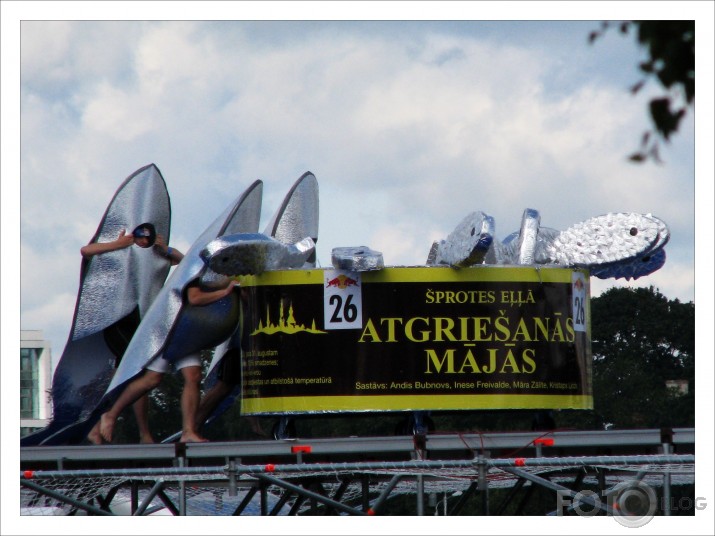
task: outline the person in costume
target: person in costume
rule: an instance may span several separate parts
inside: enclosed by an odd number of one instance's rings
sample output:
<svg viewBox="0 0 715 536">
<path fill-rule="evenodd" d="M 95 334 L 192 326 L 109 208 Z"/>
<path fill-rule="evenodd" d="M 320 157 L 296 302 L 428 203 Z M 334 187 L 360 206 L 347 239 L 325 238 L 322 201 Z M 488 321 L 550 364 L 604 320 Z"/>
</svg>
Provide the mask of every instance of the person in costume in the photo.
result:
<svg viewBox="0 0 715 536">
<path fill-rule="evenodd" d="M 202 375 L 200 351 L 193 351 L 175 359 L 170 362 L 163 353 L 156 356 L 144 367 L 144 371 L 126 386 L 109 410 L 103 413 L 93 431 L 101 436 L 104 441 L 111 442 L 113 437 L 113 431 L 117 418 L 128 405 L 135 403 L 159 385 L 165 373 L 171 369 L 182 374 L 184 382 L 181 398 L 182 426 L 181 442 L 203 442 L 208 440 L 199 434 L 197 426 L 197 413 L 199 405 Z M 187 285 L 184 294 L 184 303 L 177 322 L 177 331 L 183 331 L 183 324 L 191 324 L 192 316 L 202 308 L 214 308 L 218 310 L 231 306 L 228 302 L 237 302 L 238 296 L 233 291 L 237 284 L 235 280 L 226 278 L 225 286 L 220 289 L 203 287 L 199 279 L 195 279 Z"/>
<path fill-rule="evenodd" d="M 183 257 L 182 253 L 176 249 L 167 246 L 163 237 L 157 234 L 154 225 L 147 222 L 136 227 L 131 234 L 127 234 L 126 230 L 122 230 L 116 240 L 107 242 L 92 242 L 82 247 L 80 251 L 84 260 L 88 261 L 91 257 L 135 245 L 144 249 L 151 248 L 160 256 L 167 259 L 171 266 L 178 264 Z M 131 315 L 105 330 L 105 341 L 116 358 L 115 363 L 115 369 L 119 364 L 128 344 L 137 328 L 140 320 L 138 315 Z M 136 400 L 132 406 L 138 428 L 140 442 L 145 444 L 154 443 L 149 424 L 149 403 L 148 394 Z M 92 444 L 102 444 L 102 439 L 98 429 L 94 427 L 86 437 Z"/>
</svg>

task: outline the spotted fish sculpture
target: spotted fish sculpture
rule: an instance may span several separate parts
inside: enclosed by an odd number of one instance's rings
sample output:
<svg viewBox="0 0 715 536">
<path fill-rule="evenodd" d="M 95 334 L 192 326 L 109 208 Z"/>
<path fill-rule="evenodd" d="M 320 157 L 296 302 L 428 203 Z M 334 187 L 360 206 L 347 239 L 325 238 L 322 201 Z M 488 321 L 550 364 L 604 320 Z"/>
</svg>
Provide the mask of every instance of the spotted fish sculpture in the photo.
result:
<svg viewBox="0 0 715 536">
<path fill-rule="evenodd" d="M 99 402 L 115 371 L 115 362 L 121 358 L 131 332 L 145 315 L 159 292 L 170 270 L 170 263 L 150 247 L 145 249 L 133 246 L 103 253 L 82 261 L 79 288 L 70 334 L 54 374 L 52 385 L 53 419 L 47 427 L 20 440 L 22 446 L 75 443 L 84 439 L 86 432 L 74 426 L 76 422 L 84 420 Z M 169 242 L 171 211 L 169 195 L 161 173 L 156 165 L 150 164 L 136 171 L 123 181 L 111 200 L 90 243 L 115 241 L 122 231 L 130 232 L 143 223 L 152 223 L 156 232 Z"/>
<path fill-rule="evenodd" d="M 581 267 L 590 269 L 592 275 L 603 279 L 612 278 L 636 279 L 649 274 L 661 268 L 665 261 L 665 246 L 669 239 L 669 229 L 662 220 L 650 214 L 622 213 L 611 213 L 588 219 L 562 231 L 541 227 L 539 213 L 532 209 L 526 209 L 523 214 L 521 228 L 500 242 L 493 240 L 493 220 L 484 213 L 473 213 L 463 220 L 447 240 L 433 244 L 428 264 L 444 264 L 456 267 L 471 266 L 477 264 L 510 265 L 543 265 Z"/>
</svg>

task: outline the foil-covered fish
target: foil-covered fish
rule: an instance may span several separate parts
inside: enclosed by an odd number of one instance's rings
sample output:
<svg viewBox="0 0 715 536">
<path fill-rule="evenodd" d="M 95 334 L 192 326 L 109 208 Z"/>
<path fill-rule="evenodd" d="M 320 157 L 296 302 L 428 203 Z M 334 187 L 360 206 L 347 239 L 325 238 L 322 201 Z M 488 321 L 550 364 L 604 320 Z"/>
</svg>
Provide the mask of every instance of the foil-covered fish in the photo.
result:
<svg viewBox="0 0 715 536">
<path fill-rule="evenodd" d="M 371 249 L 365 246 L 359 246 L 357 247 L 335 247 L 331 252 L 331 261 L 334 268 L 340 270 L 359 272 L 378 270 L 384 269 L 384 262 L 382 253 Z"/>
<path fill-rule="evenodd" d="M 21 445 L 52 445 L 78 442 L 84 439 L 86 430 L 63 433 L 76 422 L 86 417 L 100 399 L 114 372 L 115 361 L 122 357 L 126 338 L 146 313 L 160 290 L 170 269 L 170 263 L 150 247 L 146 249 L 133 246 L 96 255 L 82 261 L 78 294 L 70 334 L 53 376 L 52 389 L 53 419 L 47 427 L 21 439 Z M 136 171 L 124 180 L 109 203 L 91 243 L 115 241 L 122 231 L 130 232 L 142 223 L 151 223 L 159 234 L 169 241 L 171 212 L 170 201 L 164 180 L 157 166 L 150 164 Z"/>
<path fill-rule="evenodd" d="M 562 232 L 538 251 L 537 254 L 542 263 L 551 263 L 578 266 L 598 266 L 633 260 L 647 254 L 657 248 L 662 248 L 667 241 L 667 235 L 660 235 L 668 230 L 662 221 L 649 215 L 626 213 L 612 213 L 593 218 L 577 224 Z"/>
<path fill-rule="evenodd" d="M 258 233 L 239 233 L 218 238 L 210 242 L 201 252 L 201 256 L 211 270 L 217 273 L 234 276 L 252 274 L 258 275 L 268 270 L 299 268 L 315 253 L 315 243 L 311 237 L 307 237 L 295 244 L 287 245 L 274 238 Z"/>
<path fill-rule="evenodd" d="M 492 244 L 495 231 L 494 218 L 482 212 L 474 212 L 467 215 L 449 235 L 447 239 L 434 243 L 428 256 L 428 265 L 449 265 L 455 267 L 465 267 L 483 263 Z"/>
</svg>

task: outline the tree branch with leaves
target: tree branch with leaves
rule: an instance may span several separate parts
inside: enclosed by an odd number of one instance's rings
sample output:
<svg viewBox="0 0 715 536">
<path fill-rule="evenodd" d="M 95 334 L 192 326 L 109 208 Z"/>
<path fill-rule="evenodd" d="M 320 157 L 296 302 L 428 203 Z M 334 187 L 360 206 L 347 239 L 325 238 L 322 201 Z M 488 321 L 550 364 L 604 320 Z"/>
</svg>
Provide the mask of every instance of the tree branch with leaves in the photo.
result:
<svg viewBox="0 0 715 536">
<path fill-rule="evenodd" d="M 649 103 L 649 112 L 654 128 L 645 132 L 642 137 L 640 149 L 628 157 L 632 162 L 643 162 L 650 159 L 660 164 L 659 145 L 661 140 L 669 142 L 672 134 L 678 131 L 681 122 L 690 108 L 694 106 L 695 84 L 695 20 L 660 21 L 647 21 L 603 22 L 600 29 L 589 33 L 589 42 L 593 43 L 612 27 L 617 26 L 620 33 L 626 35 L 635 32 L 638 43 L 646 49 L 649 58 L 639 64 L 639 69 L 644 76 L 630 88 L 632 94 L 637 94 L 650 79 L 654 79 L 667 91 L 664 95 L 651 99 Z"/>
</svg>

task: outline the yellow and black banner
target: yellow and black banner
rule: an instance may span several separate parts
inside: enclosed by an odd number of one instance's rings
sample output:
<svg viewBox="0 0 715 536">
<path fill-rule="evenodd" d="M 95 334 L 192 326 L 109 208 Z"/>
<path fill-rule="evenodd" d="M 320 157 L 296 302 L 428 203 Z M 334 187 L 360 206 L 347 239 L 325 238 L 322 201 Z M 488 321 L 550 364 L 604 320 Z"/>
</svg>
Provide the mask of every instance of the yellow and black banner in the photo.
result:
<svg viewBox="0 0 715 536">
<path fill-rule="evenodd" d="M 242 389 L 241 408 L 246 415 L 306 413 L 414 410 L 535 409 L 592 409 L 589 280 L 587 271 L 559 268 L 481 266 L 456 270 L 448 267 L 394 267 L 372 272 L 349 272 L 327 269 L 272 271 L 256 276 L 241 277 L 243 316 Z"/>
</svg>

